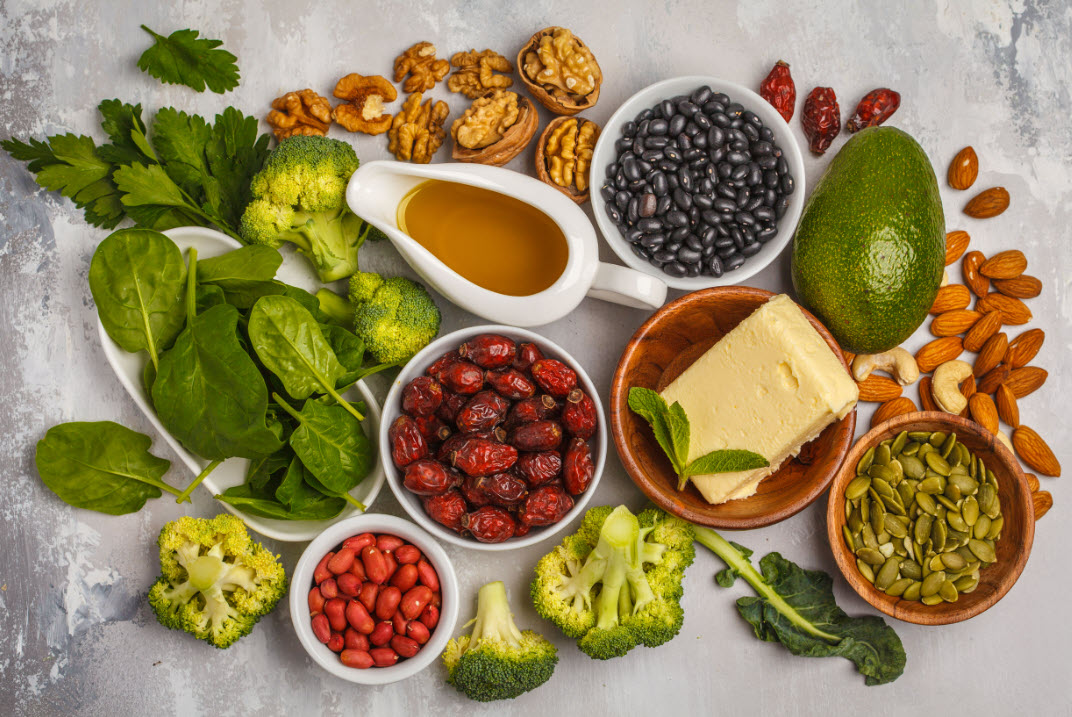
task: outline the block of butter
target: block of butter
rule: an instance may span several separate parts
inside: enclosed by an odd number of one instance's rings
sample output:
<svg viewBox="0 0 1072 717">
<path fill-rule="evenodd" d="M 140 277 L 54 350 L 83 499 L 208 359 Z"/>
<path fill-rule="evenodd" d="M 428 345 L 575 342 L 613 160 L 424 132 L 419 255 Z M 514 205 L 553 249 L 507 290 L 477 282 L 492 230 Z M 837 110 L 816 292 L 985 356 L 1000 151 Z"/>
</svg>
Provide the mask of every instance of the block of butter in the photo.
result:
<svg viewBox="0 0 1072 717">
<path fill-rule="evenodd" d="M 836 356 L 795 303 L 787 295 L 776 295 L 721 339 L 660 393 L 668 403 L 680 402 L 691 424 L 690 461 L 717 449 L 747 449 L 763 455 L 770 463 L 768 468 L 692 477 L 693 482 L 707 501 L 715 505 L 754 494 L 760 481 L 775 471 L 785 459 L 796 455 L 804 444 L 815 438 L 825 427 L 853 410 L 858 397 L 858 388 Z"/>
</svg>

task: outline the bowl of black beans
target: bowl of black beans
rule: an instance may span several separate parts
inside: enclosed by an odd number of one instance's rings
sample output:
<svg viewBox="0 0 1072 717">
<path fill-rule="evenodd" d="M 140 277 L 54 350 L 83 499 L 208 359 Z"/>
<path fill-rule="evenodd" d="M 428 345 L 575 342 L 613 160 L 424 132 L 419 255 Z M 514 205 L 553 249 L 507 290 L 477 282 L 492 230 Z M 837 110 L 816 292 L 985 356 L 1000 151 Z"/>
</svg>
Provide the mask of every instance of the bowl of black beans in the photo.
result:
<svg viewBox="0 0 1072 717">
<path fill-rule="evenodd" d="M 660 278 L 673 288 L 689 290 L 741 283 L 767 266 L 787 245 L 800 218 L 805 195 L 802 153 L 786 122 L 765 100 L 745 87 L 706 76 L 689 76 L 660 81 L 634 94 L 610 117 L 593 151 L 592 176 L 599 189 L 592 192 L 593 211 L 598 225 L 611 248 L 629 266 Z"/>
</svg>

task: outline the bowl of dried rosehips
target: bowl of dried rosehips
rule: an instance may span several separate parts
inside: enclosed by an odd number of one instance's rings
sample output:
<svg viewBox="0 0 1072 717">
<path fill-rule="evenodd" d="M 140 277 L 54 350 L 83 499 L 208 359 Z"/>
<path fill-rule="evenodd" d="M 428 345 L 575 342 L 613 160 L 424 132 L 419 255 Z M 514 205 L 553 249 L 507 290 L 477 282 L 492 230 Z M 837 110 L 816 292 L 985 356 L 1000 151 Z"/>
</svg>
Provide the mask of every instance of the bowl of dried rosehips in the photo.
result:
<svg viewBox="0 0 1072 717">
<path fill-rule="evenodd" d="M 441 540 L 460 546 L 486 550 L 506 550 L 530 545 L 547 538 L 584 511 L 605 466 L 607 440 L 602 404 L 588 375 L 564 349 L 540 335 L 514 327 L 491 325 L 461 329 L 437 339 L 410 360 L 396 379 L 386 399 L 379 437 L 381 459 L 392 491 L 412 519 Z"/>
</svg>

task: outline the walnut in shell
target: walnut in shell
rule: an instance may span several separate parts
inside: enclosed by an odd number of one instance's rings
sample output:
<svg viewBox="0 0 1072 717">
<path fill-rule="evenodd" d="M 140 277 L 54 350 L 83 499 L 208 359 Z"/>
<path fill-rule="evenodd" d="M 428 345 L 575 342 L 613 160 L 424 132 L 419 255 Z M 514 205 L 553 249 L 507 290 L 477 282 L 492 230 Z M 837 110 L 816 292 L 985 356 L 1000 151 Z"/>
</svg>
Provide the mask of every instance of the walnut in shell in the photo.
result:
<svg viewBox="0 0 1072 717">
<path fill-rule="evenodd" d="M 582 204 L 589 199 L 590 164 L 595 144 L 601 130 L 595 123 L 580 117 L 558 117 L 549 123 L 538 140 L 535 163 L 537 175 L 540 179 L 565 194 L 578 204 Z"/>
<path fill-rule="evenodd" d="M 551 111 L 563 115 L 574 115 L 595 105 L 598 99 L 602 79 L 602 72 L 591 50 L 569 30 L 561 27 L 548 27 L 534 34 L 518 53 L 517 63 L 522 81 L 537 100 Z"/>
<path fill-rule="evenodd" d="M 501 166 L 517 156 L 534 137 L 538 123 L 537 111 L 531 101 L 512 92 L 501 90 L 495 90 L 474 101 L 462 117 L 454 122 L 451 131 L 455 141 L 451 157 L 458 161 Z"/>
</svg>

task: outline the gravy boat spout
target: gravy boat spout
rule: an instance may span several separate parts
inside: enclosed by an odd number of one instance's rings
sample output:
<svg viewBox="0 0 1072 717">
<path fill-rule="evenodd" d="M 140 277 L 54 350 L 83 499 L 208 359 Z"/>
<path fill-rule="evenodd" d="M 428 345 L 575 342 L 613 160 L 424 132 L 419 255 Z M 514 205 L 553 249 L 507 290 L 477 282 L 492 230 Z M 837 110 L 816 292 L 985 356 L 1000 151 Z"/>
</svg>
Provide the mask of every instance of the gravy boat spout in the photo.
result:
<svg viewBox="0 0 1072 717">
<path fill-rule="evenodd" d="M 492 321 L 522 327 L 543 325 L 563 317 L 575 308 L 586 295 L 637 308 L 657 309 L 665 301 L 667 286 L 657 278 L 631 269 L 599 262 L 595 228 L 581 209 L 567 197 L 539 180 L 502 168 L 475 164 L 455 163 L 419 165 L 390 161 L 373 161 L 364 164 L 352 175 L 346 192 L 347 203 L 353 212 L 382 231 L 423 280 L 450 301 L 472 313 Z M 535 207 L 558 225 L 566 239 L 568 250 L 566 265 L 560 276 L 546 289 L 527 296 L 512 296 L 488 290 L 464 278 L 398 227 L 398 204 L 419 184 L 428 180 L 437 180 L 470 185 L 510 196 Z"/>
</svg>

